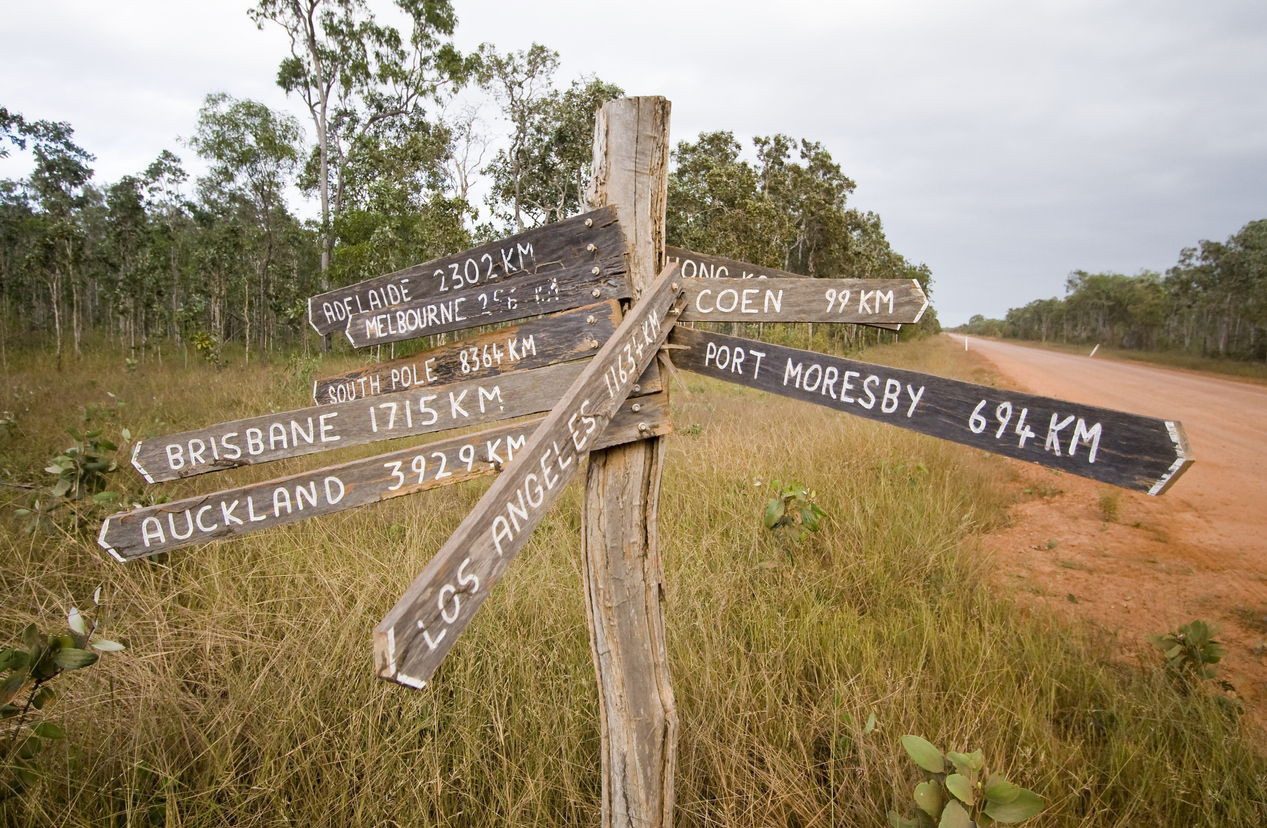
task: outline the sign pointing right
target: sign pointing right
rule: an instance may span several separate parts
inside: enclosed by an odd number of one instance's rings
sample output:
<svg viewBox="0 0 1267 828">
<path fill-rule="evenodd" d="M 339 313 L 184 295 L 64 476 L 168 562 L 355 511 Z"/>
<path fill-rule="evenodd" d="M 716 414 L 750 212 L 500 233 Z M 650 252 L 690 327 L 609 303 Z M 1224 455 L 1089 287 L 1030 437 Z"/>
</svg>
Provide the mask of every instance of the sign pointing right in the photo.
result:
<svg viewBox="0 0 1267 828">
<path fill-rule="evenodd" d="M 1192 464 L 1193 458 L 1181 423 L 974 384 L 678 326 L 670 335 L 670 344 L 686 347 L 673 350 L 673 362 L 679 368 L 860 416 L 1129 489 L 1160 495 Z"/>
</svg>

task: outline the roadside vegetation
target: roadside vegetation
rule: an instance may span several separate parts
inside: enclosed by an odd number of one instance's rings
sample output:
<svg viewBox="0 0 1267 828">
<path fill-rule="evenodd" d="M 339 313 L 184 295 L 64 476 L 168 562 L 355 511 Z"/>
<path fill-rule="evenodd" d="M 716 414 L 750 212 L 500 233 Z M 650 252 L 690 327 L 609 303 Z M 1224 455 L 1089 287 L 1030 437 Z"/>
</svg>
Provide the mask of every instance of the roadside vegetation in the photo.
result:
<svg viewBox="0 0 1267 828">
<path fill-rule="evenodd" d="M 955 330 L 970 335 L 1012 338 L 1064 345 L 1113 348 L 1132 358 L 1226 373 L 1241 373 L 1234 363 L 1257 363 L 1244 375 L 1264 377 L 1267 364 L 1267 218 L 1249 222 L 1224 242 L 1204 240 L 1181 251 L 1178 262 L 1163 275 L 1146 270 L 1134 276 L 1112 273 L 1090 273 L 1079 270 L 1068 275 L 1065 297 L 1035 300 L 1023 307 L 1010 309 L 1003 320 L 977 315 Z"/>
<path fill-rule="evenodd" d="M 7 424 L 1 433 L 0 648 L 19 642 L 28 625 L 55 631 L 73 607 L 97 606 L 109 639 L 126 648 L 59 679 L 58 698 L 25 725 L 48 721 L 68 738 L 44 741 L 36 783 L 0 804 L 4 825 L 592 825 L 599 810 L 599 721 L 579 573 L 579 485 L 568 489 L 424 692 L 374 680 L 368 633 L 478 498 L 486 483 L 458 486 L 122 565 L 98 549 L 89 508 L 57 511 L 42 529 L 14 512 L 59 478 L 44 468 L 76 441 L 64 429 L 95 430 L 118 445 L 119 465 L 108 485 L 122 497 L 183 496 L 298 470 L 289 462 L 147 488 L 127 465 L 123 428 L 135 439 L 306 403 L 311 375 L 350 366 L 354 357 L 295 358 L 245 370 L 232 350 L 225 369 L 194 359 L 128 367 L 123 350 L 92 349 L 57 373 L 48 351 L 11 353 L 1 389 Z M 668 640 L 681 732 L 676 790 L 680 825 L 883 825 L 890 810 L 907 815 L 922 774 L 903 749 L 902 736 L 916 733 L 946 751 L 983 750 L 990 768 L 1043 800 L 1046 809 L 1026 826 L 1258 826 L 1267 821 L 1265 743 L 1211 693 L 1180 689 L 1162 657 L 1122 664 L 1100 633 L 1017 608 L 986 589 L 990 560 L 976 536 L 1008 519 L 1010 467 L 1005 461 L 961 447 L 684 373 L 689 395 L 677 388 L 660 512 L 665 549 Z M 869 349 L 863 358 L 978 381 L 977 366 L 948 343 L 928 340 Z M 823 512 L 816 532 L 770 531 L 762 524 L 769 504 L 795 479 Z"/>
</svg>

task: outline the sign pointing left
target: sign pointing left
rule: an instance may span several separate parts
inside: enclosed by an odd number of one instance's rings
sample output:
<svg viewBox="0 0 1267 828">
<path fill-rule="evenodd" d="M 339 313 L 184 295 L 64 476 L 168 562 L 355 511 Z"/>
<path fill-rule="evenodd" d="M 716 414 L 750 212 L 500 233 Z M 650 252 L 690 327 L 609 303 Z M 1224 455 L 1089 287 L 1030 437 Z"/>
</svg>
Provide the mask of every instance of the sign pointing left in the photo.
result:
<svg viewBox="0 0 1267 828">
<path fill-rule="evenodd" d="M 441 299 L 456 291 L 468 291 L 475 287 L 492 288 L 530 276 L 561 275 L 565 270 L 597 265 L 607 274 L 624 274 L 623 256 L 626 243 L 612 207 L 608 207 L 468 250 L 320 294 L 309 299 L 309 323 L 320 334 L 345 331 L 350 315 L 377 311 L 407 302 Z"/>
</svg>

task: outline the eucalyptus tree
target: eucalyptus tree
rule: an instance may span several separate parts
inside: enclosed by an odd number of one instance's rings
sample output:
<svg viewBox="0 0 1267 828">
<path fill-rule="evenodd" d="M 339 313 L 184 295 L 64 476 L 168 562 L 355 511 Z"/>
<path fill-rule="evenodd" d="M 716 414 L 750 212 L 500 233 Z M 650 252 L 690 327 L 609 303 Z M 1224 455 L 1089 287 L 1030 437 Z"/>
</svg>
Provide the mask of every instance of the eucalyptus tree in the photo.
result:
<svg viewBox="0 0 1267 828">
<path fill-rule="evenodd" d="M 145 209 L 151 221 L 151 243 L 155 257 L 164 263 L 170 303 L 171 324 L 170 333 L 174 343 L 181 343 L 182 329 L 192 309 L 185 306 L 188 286 L 182 276 L 183 265 L 190 239 L 191 226 L 190 205 L 182 189 L 189 179 L 180 158 L 168 150 L 162 150 L 155 160 L 146 169 L 141 178 L 145 193 Z"/>
<path fill-rule="evenodd" d="M 255 101 L 235 99 L 223 92 L 208 95 L 200 113 L 195 135 L 190 139 L 191 146 L 210 163 L 209 175 L 200 181 L 203 197 L 208 202 L 226 201 L 238 204 L 249 217 L 249 226 L 258 237 L 255 252 L 257 338 L 262 356 L 266 351 L 270 330 L 269 303 L 272 264 L 279 230 L 289 219 L 283 200 L 283 190 L 297 167 L 302 131 L 297 120 Z M 252 342 L 250 284 L 243 284 L 241 297 L 247 360 Z"/>
<path fill-rule="evenodd" d="M 82 228 L 77 224 L 78 212 L 91 198 L 89 183 L 94 171 L 87 164 L 96 158 L 73 142 L 73 130 L 67 122 L 27 121 L 5 110 L 3 127 L 9 140 L 23 149 L 29 140 L 36 165 L 24 185 L 37 207 L 34 216 L 36 223 L 31 255 L 47 286 L 54 325 L 58 369 L 62 365 L 62 307 L 65 288 L 69 286 L 75 351 L 79 352 L 79 327 L 80 267 L 84 238 Z"/>
<path fill-rule="evenodd" d="M 324 288 L 334 246 L 333 222 L 343 210 L 348 168 L 363 137 L 382 126 L 405 121 L 422 122 L 424 102 L 435 97 L 442 86 L 461 80 L 469 68 L 452 44 L 442 39 L 452 35 L 457 19 L 449 0 L 395 0 L 396 7 L 408 17 L 413 28 L 406 41 L 394 26 L 378 23 L 366 0 L 261 0 L 248 13 L 261 29 L 266 22 L 280 26 L 290 38 L 290 55 L 282 60 L 276 81 L 288 94 L 295 93 L 306 103 L 315 131 L 315 186 L 321 202 L 321 269 Z"/>
<path fill-rule="evenodd" d="M 526 178 L 531 174 L 530 144 L 533 133 L 541 131 L 547 115 L 548 102 L 553 92 L 553 76 L 558 67 L 559 54 L 538 43 L 533 43 L 529 49 L 501 54 L 488 42 L 480 46 L 475 67 L 475 75 L 480 86 L 490 93 L 501 107 L 502 115 L 510 124 L 509 146 L 499 151 L 487 170 L 493 177 L 493 191 L 490 195 L 490 207 L 500 202 L 509 204 L 509 218 L 518 233 L 527 229 L 524 214 L 529 207 L 525 199 Z"/>
<path fill-rule="evenodd" d="M 791 218 L 761 189 L 759 171 L 741 156 L 742 146 L 729 131 L 701 133 L 696 142 L 680 141 L 673 152 L 674 167 L 669 177 L 666 217 L 666 237 L 669 244 L 711 254 L 720 255 L 769 267 L 786 269 L 785 243 L 793 230 Z"/>
<path fill-rule="evenodd" d="M 464 198 L 444 192 L 450 177 L 445 165 L 449 152 L 449 133 L 443 126 L 424 123 L 409 128 L 377 129 L 361 137 L 358 150 L 345 166 L 345 204 L 332 229 L 340 241 L 331 262 L 331 272 L 335 280 L 346 283 L 384 273 L 471 246 L 471 238 L 463 220 L 468 206 Z"/>
</svg>

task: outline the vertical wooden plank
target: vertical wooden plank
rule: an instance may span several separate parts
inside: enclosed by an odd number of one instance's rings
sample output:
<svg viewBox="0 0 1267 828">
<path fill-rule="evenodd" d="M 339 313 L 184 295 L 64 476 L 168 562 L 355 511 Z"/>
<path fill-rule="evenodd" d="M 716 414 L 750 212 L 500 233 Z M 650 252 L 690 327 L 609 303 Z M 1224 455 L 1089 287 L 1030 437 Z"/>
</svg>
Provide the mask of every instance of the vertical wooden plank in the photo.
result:
<svg viewBox="0 0 1267 828">
<path fill-rule="evenodd" d="M 587 612 L 599 689 L 602 744 L 602 825 L 606 826 L 672 826 L 678 721 L 670 680 L 663 617 L 663 575 L 657 526 L 664 439 L 655 439 L 590 453 L 583 506 L 582 545 Z M 635 302 L 653 281 L 663 260 L 670 103 L 657 96 L 610 101 L 599 110 L 595 129 L 594 170 L 588 197 L 590 210 L 614 204 L 629 243 L 628 266 Z"/>
</svg>

